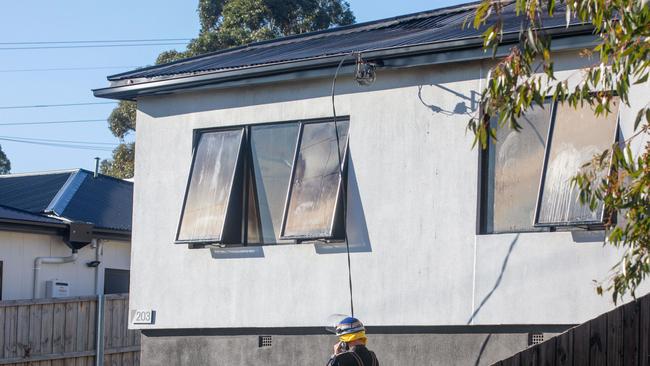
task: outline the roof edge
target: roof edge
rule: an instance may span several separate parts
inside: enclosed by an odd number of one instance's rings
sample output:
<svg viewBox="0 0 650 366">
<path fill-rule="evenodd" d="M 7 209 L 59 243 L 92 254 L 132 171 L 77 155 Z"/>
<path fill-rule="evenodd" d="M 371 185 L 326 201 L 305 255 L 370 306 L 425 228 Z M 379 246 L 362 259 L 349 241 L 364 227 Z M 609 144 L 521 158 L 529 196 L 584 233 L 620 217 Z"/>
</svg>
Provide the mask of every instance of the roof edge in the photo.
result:
<svg viewBox="0 0 650 366">
<path fill-rule="evenodd" d="M 4 174 L 0 175 L 0 179 L 7 178 L 19 177 L 32 176 L 39 176 L 57 174 L 70 173 L 74 173 L 81 169 L 61 169 L 59 170 L 53 170 L 37 172 L 14 173 Z"/>
<path fill-rule="evenodd" d="M 224 70 L 188 75 L 178 75 L 123 85 L 114 85 L 103 88 L 93 89 L 94 97 L 123 100 L 134 100 L 138 97 L 159 94 L 167 94 L 182 90 L 219 84 L 233 81 L 257 78 L 273 75 L 287 74 L 301 71 L 323 69 L 334 66 L 339 63 L 343 54 L 334 54 L 315 58 L 291 61 L 259 66 L 254 66 L 233 70 Z M 438 54 L 443 52 L 460 51 L 471 49 L 481 49 L 483 42 L 482 38 L 477 36 L 459 40 L 447 41 L 368 51 L 364 53 L 364 59 L 373 60 L 396 59 L 415 55 Z M 589 25 L 576 25 L 566 28 L 565 26 L 547 29 L 551 35 L 561 38 L 570 38 L 578 36 L 593 35 L 593 27 Z M 507 48 L 518 40 L 518 32 L 505 33 L 500 48 Z M 574 49 L 585 47 L 584 42 L 569 43 L 561 45 L 561 49 Z M 480 59 L 493 58 L 490 53 L 481 52 L 471 59 Z M 415 66 L 404 63 L 402 67 Z M 446 63 L 459 61 L 451 59 Z M 469 60 L 465 57 L 462 61 Z"/>
<path fill-rule="evenodd" d="M 67 181 L 63 185 L 46 208 L 45 213 L 53 213 L 59 216 L 61 216 L 72 199 L 87 177 L 89 172 L 79 169 L 68 177 Z"/>
<path fill-rule="evenodd" d="M 124 76 L 128 75 L 136 71 L 144 71 L 182 63 L 221 54 L 257 46 L 269 45 L 270 44 L 275 45 L 289 43 L 297 39 L 304 40 L 314 38 L 325 35 L 339 33 L 346 33 L 346 31 L 361 31 L 367 29 L 386 27 L 398 23 L 408 21 L 422 17 L 426 17 L 436 15 L 443 15 L 475 8 L 481 1 L 474 1 L 467 3 L 459 4 L 450 6 L 381 19 L 335 27 L 321 30 L 291 35 L 283 37 L 250 43 L 245 45 L 232 47 L 177 60 L 163 64 L 144 67 L 107 76 L 107 80 L 112 81 L 125 80 Z M 506 4 L 513 2 L 512 0 L 507 0 Z"/>
<path fill-rule="evenodd" d="M 65 227 L 66 223 L 58 218 L 43 215 L 24 210 L 9 206 L 0 204 L 1 208 L 23 214 L 29 217 L 33 217 L 35 219 L 31 220 L 13 219 L 0 217 L 0 222 L 5 223 L 9 223 L 22 224 L 44 226 Z M 39 221 L 39 219 L 48 220 L 52 220 L 52 222 Z"/>
</svg>

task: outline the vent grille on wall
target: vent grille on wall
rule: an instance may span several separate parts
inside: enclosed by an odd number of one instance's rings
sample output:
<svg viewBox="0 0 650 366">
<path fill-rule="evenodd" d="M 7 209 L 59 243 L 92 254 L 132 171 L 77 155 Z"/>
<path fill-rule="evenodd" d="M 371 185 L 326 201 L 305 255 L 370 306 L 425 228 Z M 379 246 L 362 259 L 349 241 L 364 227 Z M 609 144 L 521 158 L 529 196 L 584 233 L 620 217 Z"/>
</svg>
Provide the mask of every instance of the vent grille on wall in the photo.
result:
<svg viewBox="0 0 650 366">
<path fill-rule="evenodd" d="M 528 345 L 531 346 L 541 343 L 544 341 L 544 334 L 542 333 L 529 333 L 528 338 Z"/>
<path fill-rule="evenodd" d="M 265 347 L 271 347 L 272 345 L 272 336 L 259 336 L 259 346 L 260 348 Z"/>
</svg>

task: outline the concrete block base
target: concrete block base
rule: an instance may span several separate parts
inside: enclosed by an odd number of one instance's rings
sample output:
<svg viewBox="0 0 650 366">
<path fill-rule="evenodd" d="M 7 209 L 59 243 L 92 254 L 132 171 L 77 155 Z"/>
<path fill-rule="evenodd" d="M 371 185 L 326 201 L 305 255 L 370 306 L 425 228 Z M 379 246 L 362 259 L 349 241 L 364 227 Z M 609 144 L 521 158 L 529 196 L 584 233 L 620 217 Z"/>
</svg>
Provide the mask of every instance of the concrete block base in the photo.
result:
<svg viewBox="0 0 650 366">
<path fill-rule="evenodd" d="M 324 366 L 331 353 L 333 344 L 337 341 L 336 336 L 326 334 L 316 328 L 287 328 L 259 329 L 199 329 L 177 330 L 146 330 L 142 332 L 141 364 L 145 366 L 154 365 L 184 366 L 219 365 L 229 366 L 260 365 L 283 365 Z M 375 351 L 382 366 L 425 365 L 489 365 L 528 347 L 529 333 L 544 333 L 546 339 L 567 329 L 568 325 L 546 326 L 485 326 L 437 327 L 381 327 L 368 329 L 369 348 Z M 260 336 L 271 336 L 271 346 L 263 345 Z"/>
</svg>

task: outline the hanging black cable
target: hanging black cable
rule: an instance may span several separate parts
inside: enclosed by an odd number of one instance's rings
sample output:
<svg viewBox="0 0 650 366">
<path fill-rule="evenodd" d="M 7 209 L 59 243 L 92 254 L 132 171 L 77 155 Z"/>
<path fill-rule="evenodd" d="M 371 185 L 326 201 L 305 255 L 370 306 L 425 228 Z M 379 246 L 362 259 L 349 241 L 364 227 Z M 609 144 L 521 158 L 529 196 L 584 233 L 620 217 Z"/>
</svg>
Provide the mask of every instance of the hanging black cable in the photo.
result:
<svg viewBox="0 0 650 366">
<path fill-rule="evenodd" d="M 354 317 L 353 285 L 351 270 L 351 260 L 349 243 L 347 233 L 347 190 L 345 184 L 341 184 L 342 194 L 344 199 L 342 200 L 343 208 L 343 220 L 345 229 L 344 232 L 347 256 L 348 276 L 349 283 L 350 303 L 351 316 Z M 353 52 L 345 55 L 341 60 L 338 65 L 333 78 L 331 92 L 331 99 L 333 115 L 333 119 L 335 130 L 339 168 L 339 173 L 342 180 L 343 178 L 343 159 L 341 155 L 341 149 L 339 136 L 335 103 L 335 91 L 337 76 L 345 60 L 354 54 Z M 348 140 L 349 138 L 349 131 L 348 133 Z"/>
</svg>

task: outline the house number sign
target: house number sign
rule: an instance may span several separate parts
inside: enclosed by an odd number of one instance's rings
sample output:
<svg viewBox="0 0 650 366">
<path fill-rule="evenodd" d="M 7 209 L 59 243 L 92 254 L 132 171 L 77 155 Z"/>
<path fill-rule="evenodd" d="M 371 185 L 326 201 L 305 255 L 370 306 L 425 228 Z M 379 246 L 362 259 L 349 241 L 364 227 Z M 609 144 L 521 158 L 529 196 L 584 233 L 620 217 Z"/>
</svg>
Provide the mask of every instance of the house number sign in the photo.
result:
<svg viewBox="0 0 650 366">
<path fill-rule="evenodd" d="M 136 309 L 131 311 L 131 320 L 132 324 L 155 324 L 155 317 L 156 313 L 155 310 L 140 310 Z"/>
</svg>

